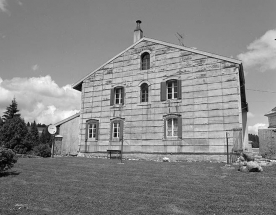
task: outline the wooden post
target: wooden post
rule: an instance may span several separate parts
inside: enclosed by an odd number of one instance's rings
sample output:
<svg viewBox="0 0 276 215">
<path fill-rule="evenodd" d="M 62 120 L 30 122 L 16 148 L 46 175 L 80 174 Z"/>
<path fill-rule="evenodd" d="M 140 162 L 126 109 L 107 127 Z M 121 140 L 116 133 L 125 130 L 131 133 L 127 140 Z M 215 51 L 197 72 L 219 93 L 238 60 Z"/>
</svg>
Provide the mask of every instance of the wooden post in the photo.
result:
<svg viewBox="0 0 276 215">
<path fill-rule="evenodd" d="M 54 158 L 54 150 L 55 138 L 55 134 L 53 134 L 52 137 L 52 144 L 51 153 L 51 157 Z"/>
<path fill-rule="evenodd" d="M 227 151 L 227 164 L 229 164 L 229 156 L 228 143 L 228 133 L 226 131 L 226 137 Z"/>
</svg>

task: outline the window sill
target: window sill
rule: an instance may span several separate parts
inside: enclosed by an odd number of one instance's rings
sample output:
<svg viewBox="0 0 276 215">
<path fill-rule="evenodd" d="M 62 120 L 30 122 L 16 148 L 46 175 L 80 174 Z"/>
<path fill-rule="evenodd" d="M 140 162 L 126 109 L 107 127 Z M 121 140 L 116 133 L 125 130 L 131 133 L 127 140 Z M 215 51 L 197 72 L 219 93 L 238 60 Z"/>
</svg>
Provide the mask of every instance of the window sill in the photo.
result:
<svg viewBox="0 0 276 215">
<path fill-rule="evenodd" d="M 121 105 L 123 104 L 116 104 L 110 107 L 113 108 L 120 108 L 125 107 L 125 104 Z"/>
<path fill-rule="evenodd" d="M 182 138 L 176 137 L 166 137 L 168 138 L 163 138 L 163 141 L 178 141 L 182 140 Z"/>
<path fill-rule="evenodd" d="M 162 102 L 165 103 L 180 103 L 183 101 L 180 99 L 169 99 L 165 101 Z"/>
<path fill-rule="evenodd" d="M 148 106 L 152 104 L 148 102 L 140 102 L 142 103 L 138 103 L 137 106 Z"/>
<path fill-rule="evenodd" d="M 85 143 L 86 142 L 98 142 L 98 140 L 92 139 L 86 139 Z"/>
</svg>

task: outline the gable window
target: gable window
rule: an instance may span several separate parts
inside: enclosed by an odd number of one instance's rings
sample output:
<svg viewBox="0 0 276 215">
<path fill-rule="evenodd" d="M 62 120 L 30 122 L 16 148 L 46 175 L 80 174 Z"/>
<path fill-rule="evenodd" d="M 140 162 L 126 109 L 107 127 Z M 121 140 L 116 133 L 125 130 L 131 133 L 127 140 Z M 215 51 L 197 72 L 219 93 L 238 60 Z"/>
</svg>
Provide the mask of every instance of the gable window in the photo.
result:
<svg viewBox="0 0 276 215">
<path fill-rule="evenodd" d="M 122 87 L 116 87 L 111 89 L 110 98 L 110 103 L 111 107 L 113 105 L 119 104 L 117 105 L 124 104 L 124 88 Z"/>
<path fill-rule="evenodd" d="M 94 119 L 91 119 L 86 121 L 86 140 L 90 140 L 93 141 L 98 140 L 99 123 L 99 121 Z"/>
<path fill-rule="evenodd" d="M 143 83 L 140 88 L 141 88 L 141 93 L 140 91 L 141 95 L 141 102 L 148 102 L 148 84 L 147 83 Z"/>
<path fill-rule="evenodd" d="M 146 52 L 142 54 L 141 57 L 141 69 L 144 70 L 150 69 L 150 54 L 147 52 Z"/>
<path fill-rule="evenodd" d="M 173 79 L 165 82 L 161 82 L 161 89 L 160 93 L 161 101 L 163 101 L 173 99 L 180 99 L 182 98 L 181 81 L 182 80 L 177 80 Z"/>
<path fill-rule="evenodd" d="M 178 138 L 181 139 L 182 137 L 182 119 L 180 115 L 169 115 L 164 117 L 164 135 L 165 139 L 174 139 Z"/>
<path fill-rule="evenodd" d="M 117 119 L 111 120 L 110 129 L 110 141 L 118 141 L 122 140 L 123 134 L 123 119 L 119 119 L 121 118 Z"/>
</svg>

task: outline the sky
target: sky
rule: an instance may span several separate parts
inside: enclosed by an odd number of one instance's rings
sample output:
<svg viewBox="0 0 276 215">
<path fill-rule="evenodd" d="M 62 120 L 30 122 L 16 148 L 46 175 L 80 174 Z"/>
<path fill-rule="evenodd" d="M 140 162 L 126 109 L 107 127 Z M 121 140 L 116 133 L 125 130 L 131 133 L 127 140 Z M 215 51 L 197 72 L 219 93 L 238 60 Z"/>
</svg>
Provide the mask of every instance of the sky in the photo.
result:
<svg viewBox="0 0 276 215">
<path fill-rule="evenodd" d="M 80 108 L 80 92 L 72 89 L 71 85 L 128 47 L 133 44 L 133 33 L 138 19 L 142 21 L 141 27 L 146 37 L 179 45 L 176 33 L 184 35 L 184 46 L 195 47 L 200 50 L 242 60 L 245 72 L 246 94 L 249 106 L 248 123 L 249 133 L 256 133 L 259 127 L 267 127 L 268 121 L 264 115 L 276 106 L 276 0 L 176 0 L 141 0 L 137 1 L 125 0 L 12 0 L 0 0 L 0 116 L 15 97 L 20 111 L 25 121 L 49 124 L 57 122 L 77 112 Z"/>
</svg>

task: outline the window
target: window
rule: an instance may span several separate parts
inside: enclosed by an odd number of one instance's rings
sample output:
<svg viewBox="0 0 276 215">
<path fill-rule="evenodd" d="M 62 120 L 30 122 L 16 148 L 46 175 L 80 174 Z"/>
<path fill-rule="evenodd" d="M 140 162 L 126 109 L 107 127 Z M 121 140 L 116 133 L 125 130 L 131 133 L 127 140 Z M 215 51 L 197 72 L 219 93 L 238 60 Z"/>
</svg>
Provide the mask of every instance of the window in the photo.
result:
<svg viewBox="0 0 276 215">
<path fill-rule="evenodd" d="M 116 87 L 111 89 L 110 98 L 110 105 L 113 106 L 115 104 L 124 104 L 124 88 L 122 87 Z"/>
<path fill-rule="evenodd" d="M 91 120 L 87 120 L 86 125 L 86 140 L 91 140 L 93 141 L 98 140 L 99 123 L 99 121 L 94 119 L 89 119 Z"/>
<path fill-rule="evenodd" d="M 181 81 L 182 80 L 176 80 L 172 79 L 174 80 L 169 80 L 165 82 L 161 82 L 161 89 L 160 93 L 161 101 L 164 101 L 168 99 L 180 99 L 182 98 Z"/>
<path fill-rule="evenodd" d="M 164 117 L 164 135 L 165 139 L 173 139 L 177 138 L 181 139 L 182 137 L 182 119 L 180 115 L 169 115 Z"/>
<path fill-rule="evenodd" d="M 148 102 L 148 84 L 147 83 L 143 83 L 141 86 L 141 93 L 140 91 L 141 95 L 141 102 Z"/>
<path fill-rule="evenodd" d="M 115 119 L 111 120 L 110 135 L 110 141 L 118 141 L 122 140 L 123 136 L 123 119 L 119 118 L 120 119 Z"/>
<path fill-rule="evenodd" d="M 142 54 L 141 57 L 141 69 L 144 70 L 150 69 L 150 54 L 147 52 L 146 52 Z"/>
</svg>

